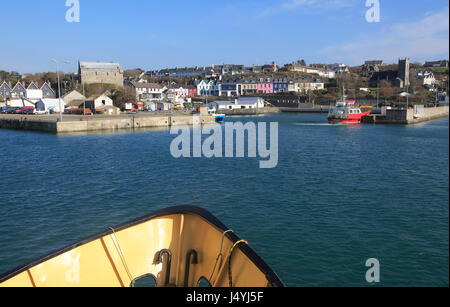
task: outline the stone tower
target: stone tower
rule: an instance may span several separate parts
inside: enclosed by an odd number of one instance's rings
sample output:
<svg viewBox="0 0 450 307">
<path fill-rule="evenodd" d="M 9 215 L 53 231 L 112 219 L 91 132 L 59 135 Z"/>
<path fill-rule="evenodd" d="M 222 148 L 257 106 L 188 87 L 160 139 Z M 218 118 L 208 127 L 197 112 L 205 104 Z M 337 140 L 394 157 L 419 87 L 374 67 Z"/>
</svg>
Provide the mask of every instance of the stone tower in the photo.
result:
<svg viewBox="0 0 450 307">
<path fill-rule="evenodd" d="M 399 59 L 398 66 L 398 76 L 403 82 L 403 87 L 406 87 L 410 85 L 410 59 L 408 58 L 404 58 L 406 59 Z"/>
</svg>

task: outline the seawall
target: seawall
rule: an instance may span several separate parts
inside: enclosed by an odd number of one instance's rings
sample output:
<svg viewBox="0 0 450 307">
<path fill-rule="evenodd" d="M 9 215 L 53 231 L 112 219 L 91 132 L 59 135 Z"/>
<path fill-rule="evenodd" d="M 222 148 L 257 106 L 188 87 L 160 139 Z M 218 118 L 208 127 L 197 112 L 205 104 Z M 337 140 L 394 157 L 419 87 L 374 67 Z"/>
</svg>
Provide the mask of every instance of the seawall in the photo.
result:
<svg viewBox="0 0 450 307">
<path fill-rule="evenodd" d="M 373 114 L 363 117 L 362 121 L 363 123 L 382 124 L 414 124 L 424 122 L 449 116 L 449 106 L 440 106 L 442 107 L 422 108 L 417 110 L 413 109 L 397 109 L 387 110 L 385 115 L 379 114 Z"/>
<path fill-rule="evenodd" d="M 329 106 L 312 106 L 312 105 L 309 107 L 303 107 L 303 106 L 296 108 L 280 108 L 281 113 L 282 112 L 289 113 L 328 113 L 329 111 Z"/>
<path fill-rule="evenodd" d="M 273 113 L 278 113 L 280 112 L 279 108 L 275 107 L 262 107 L 264 108 L 243 109 L 231 109 L 233 110 L 225 109 L 221 109 L 217 110 L 216 114 L 224 114 L 227 116 L 234 116 L 241 115 L 239 116 L 246 115 L 259 115 Z"/>
<path fill-rule="evenodd" d="M 83 117 L 65 116 L 61 123 L 57 117 L 41 116 L 34 115 L 30 116 L 4 115 L 0 115 L 0 128 L 8 129 L 32 131 L 37 131 L 53 133 L 62 133 L 85 132 L 105 130 L 130 129 L 168 127 L 179 125 L 210 124 L 215 122 L 215 118 L 211 116 L 189 115 L 148 116 L 127 116 L 89 117 Z"/>
</svg>

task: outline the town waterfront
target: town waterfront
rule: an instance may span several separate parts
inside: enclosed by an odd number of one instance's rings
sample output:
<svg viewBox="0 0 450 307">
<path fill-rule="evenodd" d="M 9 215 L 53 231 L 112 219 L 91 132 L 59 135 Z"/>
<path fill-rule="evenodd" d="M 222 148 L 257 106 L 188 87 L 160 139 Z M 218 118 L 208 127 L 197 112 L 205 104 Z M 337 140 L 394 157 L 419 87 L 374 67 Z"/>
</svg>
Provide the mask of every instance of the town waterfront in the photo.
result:
<svg viewBox="0 0 450 307">
<path fill-rule="evenodd" d="M 165 129 L 87 133 L 62 135 L 6 130 L 0 130 L 2 163 L 0 167 L 3 183 L 0 195 L 0 273 L 112 226 L 169 206 L 187 204 L 203 207 L 211 212 L 252 246 L 288 286 L 369 286 L 365 279 L 367 258 L 377 258 L 381 266 L 381 286 L 449 286 L 449 122 L 448 118 L 410 126 L 372 125 L 342 126 L 327 125 L 326 114 L 271 114 L 266 116 L 226 118 L 227 121 L 262 121 L 279 123 L 279 162 L 275 169 L 259 169 L 259 159 L 213 158 L 174 159 L 170 153 L 170 144 L 175 136 Z"/>
</svg>

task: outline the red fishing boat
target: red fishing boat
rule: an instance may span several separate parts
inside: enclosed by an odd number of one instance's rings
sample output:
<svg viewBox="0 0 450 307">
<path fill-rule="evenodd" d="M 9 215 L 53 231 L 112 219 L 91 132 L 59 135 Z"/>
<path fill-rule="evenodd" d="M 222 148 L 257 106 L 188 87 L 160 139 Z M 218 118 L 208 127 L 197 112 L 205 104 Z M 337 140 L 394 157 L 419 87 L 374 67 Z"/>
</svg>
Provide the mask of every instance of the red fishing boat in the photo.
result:
<svg viewBox="0 0 450 307">
<path fill-rule="evenodd" d="M 347 100 L 343 99 L 342 101 L 338 101 L 335 107 L 330 108 L 328 119 L 329 124 L 360 124 L 363 116 L 370 115 L 371 111 L 366 112 L 362 112 L 360 108 L 356 103 L 356 101 L 352 100 Z"/>
</svg>

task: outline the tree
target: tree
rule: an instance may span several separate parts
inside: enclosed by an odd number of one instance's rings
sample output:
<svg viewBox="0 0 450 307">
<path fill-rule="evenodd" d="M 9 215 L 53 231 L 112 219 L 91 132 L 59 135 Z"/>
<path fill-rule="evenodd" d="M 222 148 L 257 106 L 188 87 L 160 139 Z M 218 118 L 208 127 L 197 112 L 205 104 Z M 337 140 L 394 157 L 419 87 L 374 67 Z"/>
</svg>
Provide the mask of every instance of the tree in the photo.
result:
<svg viewBox="0 0 450 307">
<path fill-rule="evenodd" d="M 392 99 L 395 95 L 395 90 L 391 87 L 383 87 L 379 88 L 379 97 L 385 99 Z"/>
<path fill-rule="evenodd" d="M 12 83 L 13 84 L 20 80 L 21 76 L 20 74 L 14 71 L 10 72 L 2 71 L 0 71 L 0 82 L 4 82 L 3 81 Z"/>
<path fill-rule="evenodd" d="M 144 70 L 140 69 L 141 68 L 137 68 L 135 69 L 131 69 L 124 71 L 124 76 L 125 78 L 132 77 L 139 77 L 143 72 L 144 74 Z"/>
<path fill-rule="evenodd" d="M 131 93 L 127 91 L 118 90 L 109 98 L 113 99 L 113 105 L 119 108 L 122 109 L 124 108 L 126 103 L 129 103 L 136 104 L 136 96 Z"/>
<path fill-rule="evenodd" d="M 99 83 L 90 83 L 88 84 L 84 84 L 85 96 L 88 97 L 92 96 L 93 95 L 100 95 L 104 93 L 106 92 L 104 91 L 112 91 L 115 89 L 115 85 L 114 84 L 104 83 L 103 84 Z"/>
</svg>

